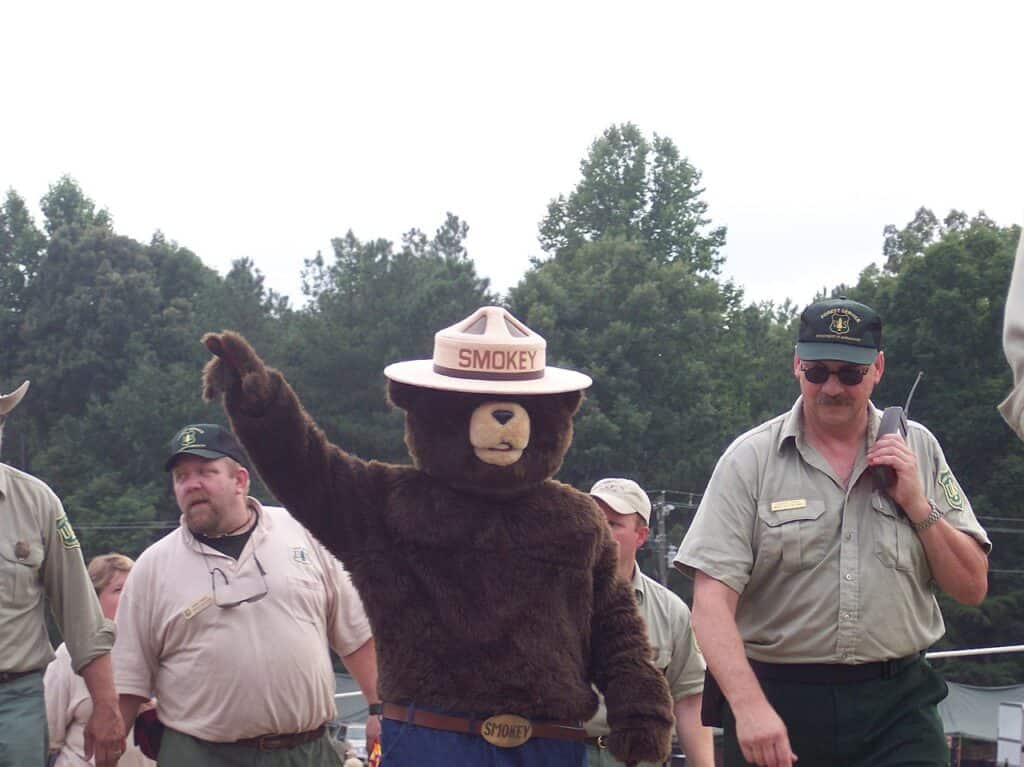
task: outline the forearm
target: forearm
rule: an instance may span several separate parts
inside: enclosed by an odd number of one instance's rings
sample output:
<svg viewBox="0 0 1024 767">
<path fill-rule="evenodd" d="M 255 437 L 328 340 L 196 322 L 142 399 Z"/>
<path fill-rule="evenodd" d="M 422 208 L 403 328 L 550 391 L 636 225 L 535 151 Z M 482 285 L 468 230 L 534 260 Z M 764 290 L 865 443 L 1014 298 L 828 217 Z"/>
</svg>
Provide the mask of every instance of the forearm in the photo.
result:
<svg viewBox="0 0 1024 767">
<path fill-rule="evenodd" d="M 342 657 L 344 665 L 357 684 L 369 703 L 379 703 L 377 664 L 374 640 L 371 638 L 356 650 Z"/>
<path fill-rule="evenodd" d="M 114 687 L 112 666 L 109 654 L 103 654 L 94 659 L 81 669 L 79 673 L 86 685 L 93 702 L 94 707 L 99 704 L 116 707 L 118 703 L 118 697 Z"/>
<path fill-rule="evenodd" d="M 148 699 L 140 696 L 125 694 L 121 694 L 118 699 L 118 703 L 122 718 L 125 723 L 126 730 L 132 727 L 141 707 L 146 703 Z"/>
<path fill-rule="evenodd" d="M 709 668 L 734 711 L 747 705 L 766 702 L 766 698 L 746 657 L 745 649 L 736 624 L 735 613 L 738 594 L 726 585 L 698 571 L 695 579 L 692 618 L 693 628 Z"/>
<path fill-rule="evenodd" d="M 917 533 L 926 555 L 933 578 L 943 591 L 958 602 L 969 605 L 978 605 L 987 595 L 988 559 L 984 551 L 973 537 L 951 526 L 946 520 L 940 520 L 928 528 Z"/>
<path fill-rule="evenodd" d="M 702 696 L 697 694 L 675 701 L 674 707 L 677 735 L 688 764 L 692 767 L 714 767 L 713 734 L 711 728 L 703 726 L 700 715 Z"/>
</svg>

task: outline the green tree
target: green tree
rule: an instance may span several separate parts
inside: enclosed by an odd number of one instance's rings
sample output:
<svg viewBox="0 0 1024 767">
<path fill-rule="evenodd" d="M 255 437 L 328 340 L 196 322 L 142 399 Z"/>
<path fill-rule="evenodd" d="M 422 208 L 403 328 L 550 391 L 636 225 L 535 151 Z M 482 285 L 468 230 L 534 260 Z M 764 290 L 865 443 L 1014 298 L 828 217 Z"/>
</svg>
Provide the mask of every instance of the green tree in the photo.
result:
<svg viewBox="0 0 1024 767">
<path fill-rule="evenodd" d="M 722 262 L 717 249 L 724 243 L 725 227 L 710 228 L 697 172 L 681 155 L 669 139 L 656 137 L 650 144 L 633 125 L 610 127 L 593 145 L 581 165 L 582 177 L 572 192 L 553 201 L 539 231 L 549 258 L 537 261 L 510 295 L 512 311 L 547 338 L 549 362 L 588 371 L 595 381 L 576 423 L 576 440 L 560 476 L 581 487 L 603 475 L 622 472 L 652 487 L 702 490 L 718 455 L 736 434 L 787 405 L 791 341 L 787 338 L 790 309 L 767 306 L 743 306 L 742 290 L 715 277 Z"/>
<path fill-rule="evenodd" d="M 430 357 L 434 332 L 468 315 L 477 308 L 498 300 L 488 289 L 488 280 L 478 277 L 464 245 L 468 226 L 450 213 L 431 238 L 415 228 L 404 235 L 398 247 L 386 240 L 361 241 L 351 232 L 332 241 L 334 259 L 328 263 L 320 254 L 306 262 L 303 279 L 310 306 L 297 319 L 295 332 L 302 342 L 291 345 L 282 363 L 305 403 L 332 438 L 358 454 L 398 461 L 408 460 L 402 442 L 402 418 L 386 406 L 383 370 L 387 364 L 405 359 Z"/>
<path fill-rule="evenodd" d="M 658 262 L 684 261 L 697 273 L 717 274 L 722 263 L 718 251 L 725 241 L 726 231 L 723 226 L 708 230 L 707 205 L 700 197 L 703 191 L 699 186 L 701 174 L 683 157 L 671 140 L 655 135 L 650 143 L 632 123 L 609 127 L 593 144 L 581 164 L 581 180 L 568 196 L 560 196 L 549 204 L 547 216 L 540 226 L 540 244 L 549 255 L 578 250 L 583 244 L 607 237 L 618 237 L 642 243 L 647 254 Z"/>
</svg>

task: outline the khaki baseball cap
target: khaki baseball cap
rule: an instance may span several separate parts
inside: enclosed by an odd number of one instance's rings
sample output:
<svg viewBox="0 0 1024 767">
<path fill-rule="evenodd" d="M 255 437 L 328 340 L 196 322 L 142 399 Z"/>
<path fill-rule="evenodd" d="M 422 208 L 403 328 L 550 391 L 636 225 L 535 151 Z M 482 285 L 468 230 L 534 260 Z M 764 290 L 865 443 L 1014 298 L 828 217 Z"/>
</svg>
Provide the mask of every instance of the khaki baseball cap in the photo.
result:
<svg viewBox="0 0 1024 767">
<path fill-rule="evenodd" d="M 649 498 L 644 490 L 634 481 L 622 478 L 604 478 L 594 484 L 590 491 L 590 495 L 600 499 L 618 514 L 624 515 L 637 514 L 642 517 L 645 523 L 649 524 L 652 506 Z"/>
<path fill-rule="evenodd" d="M 13 392 L 0 396 L 0 416 L 4 416 L 11 412 L 19 403 L 29 388 L 30 382 L 26 380 L 16 389 Z"/>
<path fill-rule="evenodd" d="M 546 341 L 502 307 L 482 307 L 465 319 L 436 333 L 432 360 L 407 361 L 391 364 L 384 371 L 385 376 L 394 381 L 434 389 L 487 394 L 547 394 L 583 390 L 593 383 L 585 374 L 546 365 Z"/>
</svg>

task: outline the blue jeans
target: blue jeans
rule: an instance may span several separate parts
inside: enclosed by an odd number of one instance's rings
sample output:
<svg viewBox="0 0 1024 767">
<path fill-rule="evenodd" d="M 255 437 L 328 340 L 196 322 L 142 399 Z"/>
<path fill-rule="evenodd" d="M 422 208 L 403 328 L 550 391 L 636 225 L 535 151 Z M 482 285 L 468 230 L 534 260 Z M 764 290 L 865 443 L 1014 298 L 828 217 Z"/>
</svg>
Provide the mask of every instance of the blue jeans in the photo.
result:
<svg viewBox="0 0 1024 767">
<path fill-rule="evenodd" d="M 535 738 L 516 748 L 505 748 L 492 745 L 479 736 L 432 729 L 405 722 L 382 719 L 382 752 L 381 767 L 586 767 L 584 743 L 580 742 L 547 738 Z"/>
<path fill-rule="evenodd" d="M 0 685 L 0 767 L 41 767 L 45 765 L 48 746 L 45 705 L 43 693 L 43 673 L 38 671 Z"/>
</svg>

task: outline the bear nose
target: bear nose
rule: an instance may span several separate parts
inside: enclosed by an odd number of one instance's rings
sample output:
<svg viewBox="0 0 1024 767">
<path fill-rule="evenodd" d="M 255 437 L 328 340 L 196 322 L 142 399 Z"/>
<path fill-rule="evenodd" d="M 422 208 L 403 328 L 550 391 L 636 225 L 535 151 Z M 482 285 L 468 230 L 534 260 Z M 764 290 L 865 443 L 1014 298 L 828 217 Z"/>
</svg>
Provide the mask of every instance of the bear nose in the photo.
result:
<svg viewBox="0 0 1024 767">
<path fill-rule="evenodd" d="M 500 423 L 498 424 L 504 425 L 514 417 L 513 411 L 506 409 L 500 409 L 492 411 L 492 417 Z"/>
</svg>

